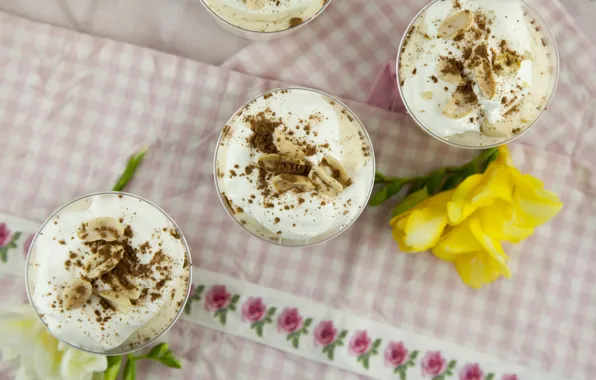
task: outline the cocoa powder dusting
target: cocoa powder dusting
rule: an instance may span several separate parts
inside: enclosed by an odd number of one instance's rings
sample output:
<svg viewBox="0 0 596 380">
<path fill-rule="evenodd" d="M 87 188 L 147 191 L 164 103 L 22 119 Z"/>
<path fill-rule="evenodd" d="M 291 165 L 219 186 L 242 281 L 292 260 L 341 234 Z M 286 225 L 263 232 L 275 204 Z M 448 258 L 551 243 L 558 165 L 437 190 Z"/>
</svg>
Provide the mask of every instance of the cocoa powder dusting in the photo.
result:
<svg viewBox="0 0 596 380">
<path fill-rule="evenodd" d="M 250 146 L 264 153 L 277 153 L 277 149 L 274 143 L 273 133 L 276 127 L 282 125 L 281 121 L 268 119 L 263 111 L 254 116 L 245 116 L 244 121 L 250 124 L 251 129 L 253 133 L 248 139 Z"/>
</svg>

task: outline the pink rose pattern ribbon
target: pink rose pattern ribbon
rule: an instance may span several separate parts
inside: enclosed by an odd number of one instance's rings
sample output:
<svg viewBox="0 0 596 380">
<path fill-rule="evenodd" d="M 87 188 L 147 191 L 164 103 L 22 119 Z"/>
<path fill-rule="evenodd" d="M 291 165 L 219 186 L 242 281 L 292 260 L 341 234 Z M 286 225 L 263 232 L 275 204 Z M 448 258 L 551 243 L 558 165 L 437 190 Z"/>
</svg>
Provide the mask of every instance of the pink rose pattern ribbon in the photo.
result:
<svg viewBox="0 0 596 380">
<path fill-rule="evenodd" d="M 467 363 L 456 373 L 457 360 L 448 361 L 440 351 L 429 350 L 418 362 L 420 352 L 416 350 L 410 352 L 403 341 L 389 340 L 381 351 L 383 340 L 379 338 L 372 339 L 366 330 L 355 330 L 351 332 L 347 329 L 339 329 L 332 320 L 321 320 L 312 331 L 315 346 L 322 347 L 322 352 L 329 361 L 333 361 L 337 349 L 344 346 L 344 340 L 349 337 L 346 352 L 368 371 L 372 360 L 383 360 L 385 367 L 391 368 L 400 380 L 407 380 L 409 371 L 413 368 L 418 367 L 423 378 L 433 380 L 457 379 L 462 380 L 520 380 L 516 374 L 504 374 L 498 379 L 495 373 L 485 373 L 478 363 Z M 236 311 L 236 306 L 241 296 L 237 294 L 232 295 L 224 285 L 212 285 L 203 296 L 206 286 L 192 284 L 191 295 L 185 309 L 186 314 L 191 314 L 193 304 L 198 303 L 204 298 L 204 306 L 222 325 L 226 324 L 227 313 Z M 299 349 L 301 337 L 310 335 L 309 329 L 313 322 L 313 318 L 305 318 L 298 308 L 284 307 L 277 317 L 277 333 L 284 335 L 294 349 Z M 257 296 L 248 296 L 239 309 L 241 320 L 249 324 L 259 337 L 263 337 L 265 327 L 273 323 L 278 307 L 266 305 L 262 298 Z M 383 352 L 383 357 L 377 359 L 379 352 Z"/>
<path fill-rule="evenodd" d="M 315 347 L 322 347 L 322 353 L 327 360 L 333 363 L 338 349 L 342 349 L 366 370 L 368 370 L 373 360 L 383 361 L 385 367 L 393 370 L 400 380 L 407 380 L 415 367 L 419 367 L 418 377 L 431 380 L 445 380 L 449 379 L 470 380 L 522 380 L 515 374 L 511 373 L 501 374 L 499 378 L 494 372 L 485 372 L 478 363 L 467 363 L 457 370 L 457 360 L 448 361 L 440 351 L 428 350 L 421 359 L 419 350 L 410 351 L 403 341 L 388 340 L 382 350 L 383 340 L 380 338 L 372 339 L 367 330 L 340 328 L 331 320 L 320 320 L 312 332 Z M 228 313 L 239 312 L 241 320 L 250 325 L 250 329 L 254 331 L 259 338 L 263 338 L 266 325 L 273 325 L 278 307 L 265 304 L 263 298 L 255 295 L 246 297 L 238 311 L 236 306 L 242 296 L 230 293 L 225 285 L 216 284 L 208 287 L 202 284 L 192 284 L 190 292 L 190 296 L 183 313 L 191 315 L 193 306 L 203 301 L 205 310 L 213 316 L 222 326 L 226 325 Z M 312 317 L 305 318 L 297 307 L 285 307 L 277 317 L 277 333 L 284 335 L 294 349 L 299 349 L 301 337 L 305 337 L 311 334 L 309 330 L 314 321 Z M 8 253 L 18 248 L 18 243 L 23 233 L 10 228 L 6 223 L 0 223 L 0 265 L 7 263 L 11 258 Z M 26 256 L 34 235 L 30 233 L 22 244 L 23 257 Z M 377 357 L 381 351 L 383 354 L 382 358 Z M 348 343 L 345 348 L 346 338 Z"/>
<path fill-rule="evenodd" d="M 11 231 L 5 223 L 0 223 L 0 262 L 5 263 L 8 261 L 8 254 L 9 250 L 15 249 L 22 233 L 20 232 L 16 232 L 12 233 Z M 29 247 L 26 245 L 27 251 Z"/>
</svg>

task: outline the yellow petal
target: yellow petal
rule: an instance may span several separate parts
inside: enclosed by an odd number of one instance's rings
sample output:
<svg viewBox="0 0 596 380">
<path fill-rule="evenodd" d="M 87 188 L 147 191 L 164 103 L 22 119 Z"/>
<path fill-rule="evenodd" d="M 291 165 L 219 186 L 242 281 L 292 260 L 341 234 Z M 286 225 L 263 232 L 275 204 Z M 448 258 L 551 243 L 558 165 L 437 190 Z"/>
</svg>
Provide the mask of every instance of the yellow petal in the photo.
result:
<svg viewBox="0 0 596 380">
<path fill-rule="evenodd" d="M 433 207 L 413 211 L 408 218 L 404 231 L 405 236 L 404 241 L 405 245 L 416 251 L 424 251 L 433 247 L 438 241 L 447 223 L 447 216 L 444 208 L 440 207 Z"/>
<path fill-rule="evenodd" d="M 471 205 L 478 207 L 484 207 L 492 204 L 497 199 L 501 199 L 508 202 L 511 202 L 513 190 L 513 180 L 510 173 L 510 167 L 509 167 L 498 162 L 492 162 L 489 166 L 484 175 L 482 182 L 474 193 L 471 199 Z"/>
<path fill-rule="evenodd" d="M 394 239 L 398 244 L 399 248 L 402 252 L 409 253 L 414 253 L 417 252 L 410 247 L 409 247 L 404 243 L 405 235 L 403 231 L 403 230 L 397 228 L 393 228 L 392 235 Z"/>
<path fill-rule="evenodd" d="M 500 274 L 493 264 L 493 261 L 490 256 L 483 252 L 475 252 L 459 256 L 454 262 L 454 264 L 463 282 L 467 285 L 475 289 L 479 289 L 484 285 L 494 281 L 498 278 Z"/>
<path fill-rule="evenodd" d="M 563 204 L 554 193 L 544 189 L 542 182 L 527 174 L 517 177 L 516 186 L 513 198 L 513 203 L 516 223 L 520 226 L 528 228 L 533 228 L 546 222 L 555 216 L 562 208 Z"/>
<path fill-rule="evenodd" d="M 476 239 L 469 227 L 469 222 L 467 221 L 450 229 L 443 237 L 433 249 L 432 253 L 440 259 L 448 261 L 453 261 L 460 255 L 478 251 L 482 249 L 482 245 Z"/>
<path fill-rule="evenodd" d="M 506 264 L 507 256 L 503 250 L 501 244 L 497 240 L 493 239 L 482 230 L 479 220 L 476 218 L 472 218 L 469 223 L 470 230 L 476 239 L 482 246 L 484 250 L 493 260 L 495 267 L 499 272 L 499 273 L 508 278 L 511 276 L 510 271 Z"/>
<path fill-rule="evenodd" d="M 513 206 L 510 204 L 500 200 L 497 200 L 494 205 L 480 209 L 475 215 L 479 220 L 483 231 L 493 239 L 501 241 L 505 240 L 514 243 L 518 243 L 533 234 L 534 228 L 525 228 L 518 226 L 515 222 Z"/>
<path fill-rule="evenodd" d="M 428 198 L 419 204 L 412 208 L 400 214 L 393 217 L 390 221 L 390 226 L 395 226 L 398 222 L 404 218 L 408 217 L 413 211 L 430 207 L 442 207 L 446 209 L 446 205 L 448 201 L 450 201 L 455 191 L 456 190 L 448 190 L 450 191 L 441 192 L 433 196 Z"/>
<path fill-rule="evenodd" d="M 456 189 L 452 196 L 452 200 L 447 203 L 447 208 L 449 223 L 453 225 L 458 224 L 467 218 L 470 214 L 477 209 L 469 203 L 472 195 L 483 181 L 483 174 L 476 174 L 466 178 Z"/>
<path fill-rule="evenodd" d="M 496 162 L 500 164 L 508 166 L 512 166 L 512 161 L 507 145 L 503 145 L 498 147 L 498 153 L 497 157 L 494 162 Z"/>
</svg>

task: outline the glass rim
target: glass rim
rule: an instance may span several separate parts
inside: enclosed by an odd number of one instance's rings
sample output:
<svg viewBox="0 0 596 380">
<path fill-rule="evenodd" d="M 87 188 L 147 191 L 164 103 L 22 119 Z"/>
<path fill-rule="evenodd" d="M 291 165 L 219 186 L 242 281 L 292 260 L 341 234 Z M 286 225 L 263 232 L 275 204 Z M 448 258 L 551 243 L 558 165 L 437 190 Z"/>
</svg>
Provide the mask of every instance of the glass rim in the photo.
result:
<svg viewBox="0 0 596 380">
<path fill-rule="evenodd" d="M 236 25 L 230 22 L 219 15 L 215 12 L 206 4 L 205 0 L 199 0 L 202 5 L 206 8 L 211 15 L 216 17 L 217 19 L 239 31 L 249 33 L 253 33 L 261 35 L 273 35 L 291 30 L 297 30 L 308 24 L 319 16 L 328 7 L 332 0 L 327 0 L 317 12 L 312 16 L 308 19 L 304 21 L 300 24 L 294 27 L 289 27 L 285 29 L 273 31 L 262 31 L 247 29 Z"/>
<path fill-rule="evenodd" d="M 193 272 L 192 259 L 187 241 L 182 231 L 172 218 L 160 207 L 143 197 L 131 193 L 119 191 L 101 191 L 87 194 L 72 200 L 56 209 L 41 225 L 35 234 L 27 252 L 27 257 L 25 263 L 25 284 L 27 296 L 29 303 L 33 308 L 39 320 L 47 331 L 57 340 L 64 343 L 73 348 L 89 353 L 107 356 L 113 356 L 124 355 L 141 350 L 151 345 L 171 329 L 181 316 L 190 296 L 190 292 L 192 285 L 192 274 Z M 31 252 L 40 233 L 51 220 L 55 216 L 64 209 L 74 203 L 94 196 L 107 194 L 127 196 L 142 200 L 159 210 L 173 225 L 180 235 L 186 254 L 189 264 L 189 270 L 188 274 L 189 278 L 184 301 L 175 316 L 166 328 L 148 341 L 143 343 L 136 347 L 125 350 L 117 350 L 122 344 L 110 350 L 102 351 L 97 351 L 82 347 L 77 346 L 74 344 L 57 338 L 43 321 L 32 299 L 31 290 L 29 284 L 29 268 Z"/>
<path fill-rule="evenodd" d="M 223 137 L 223 126 L 218 138 L 213 161 L 213 176 L 218 198 L 227 215 L 238 225 L 245 231 L 263 241 L 277 246 L 301 248 L 310 247 L 325 243 L 337 237 L 350 228 L 359 218 L 365 210 L 374 189 L 374 174 L 372 177 L 365 203 L 350 222 L 333 234 L 319 241 L 303 244 L 284 244 L 281 242 L 268 239 L 253 232 L 248 229 L 238 220 L 234 216 L 226 206 L 218 183 L 217 168 L 217 160 L 221 141 Z M 367 141 L 370 149 L 370 153 L 373 175 L 376 171 L 376 161 L 373 144 L 366 128 L 358 116 L 345 103 L 333 96 L 323 91 L 306 87 L 292 86 L 293 87 L 276 88 L 262 93 L 253 97 L 233 112 L 231 116 L 223 125 L 228 125 L 245 106 L 266 95 L 284 90 L 303 90 L 319 94 L 325 96 L 345 108 L 359 125 L 361 130 Z M 298 240 L 296 239 L 283 239 L 286 240 Z"/>
<path fill-rule="evenodd" d="M 424 12 L 430 7 L 441 0 L 433 0 L 421 9 L 412 20 L 407 27 L 400 41 L 396 62 L 396 78 L 398 90 L 402 102 L 406 108 L 407 112 L 419 128 L 434 138 L 448 145 L 459 148 L 474 150 L 488 149 L 511 143 L 526 134 L 531 128 L 535 126 L 547 110 L 552 102 L 557 89 L 560 73 L 560 56 L 558 46 L 552 30 L 548 24 L 536 10 L 525 0 L 520 0 L 521 4 L 532 12 L 532 16 L 539 19 L 545 27 L 541 31 L 546 31 L 545 36 L 549 40 L 554 56 L 555 69 L 554 72 L 554 83 L 546 103 L 534 121 L 520 132 L 506 139 L 499 142 L 483 145 L 467 145 L 459 144 L 441 137 L 434 133 L 421 122 L 416 117 L 405 100 L 403 95 L 399 77 L 399 65 L 403 47 L 407 36 L 412 27 L 421 15 Z"/>
</svg>

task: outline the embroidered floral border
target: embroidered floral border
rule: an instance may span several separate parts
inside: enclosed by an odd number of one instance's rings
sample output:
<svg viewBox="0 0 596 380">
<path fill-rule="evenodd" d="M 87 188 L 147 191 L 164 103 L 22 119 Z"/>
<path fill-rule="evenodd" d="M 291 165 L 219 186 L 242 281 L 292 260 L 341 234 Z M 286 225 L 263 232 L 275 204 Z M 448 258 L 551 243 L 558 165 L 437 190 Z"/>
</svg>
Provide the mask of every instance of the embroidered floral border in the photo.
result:
<svg viewBox="0 0 596 380">
<path fill-rule="evenodd" d="M 345 311 L 339 311 L 303 298 L 194 267 L 191 293 L 182 318 L 189 322 L 255 341 L 315 361 L 320 362 L 377 379 L 422 380 L 526 380 L 531 379 L 554 380 L 559 378 L 535 370 L 504 364 L 496 358 L 443 341 L 419 335 L 361 317 Z M 28 249 L 38 224 L 21 219 L 0 214 L 0 271 L 25 276 L 24 263 Z"/>
</svg>

